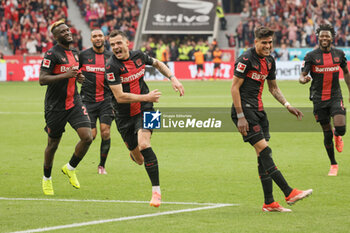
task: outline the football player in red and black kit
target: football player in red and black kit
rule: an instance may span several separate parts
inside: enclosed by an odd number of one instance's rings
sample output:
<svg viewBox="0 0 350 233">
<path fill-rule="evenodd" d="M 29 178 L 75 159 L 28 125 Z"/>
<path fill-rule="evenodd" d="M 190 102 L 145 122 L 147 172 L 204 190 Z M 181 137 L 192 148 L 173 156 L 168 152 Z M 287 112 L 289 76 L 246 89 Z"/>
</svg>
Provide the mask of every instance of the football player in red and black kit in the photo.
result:
<svg viewBox="0 0 350 233">
<path fill-rule="evenodd" d="M 287 204 L 291 205 L 300 200 L 308 196 L 312 193 L 312 189 L 304 191 L 296 189 L 292 189 L 288 184 L 281 173 L 277 168 L 272 158 L 272 149 L 267 145 L 270 138 L 269 129 L 269 123 L 263 105 L 261 98 L 265 80 L 266 78 L 269 88 L 269 90 L 276 100 L 286 107 L 289 112 L 301 119 L 303 115 L 299 110 L 291 106 L 285 98 L 277 85 L 275 71 L 276 73 L 275 61 L 271 55 L 273 37 L 274 31 L 266 27 L 258 27 L 255 31 L 255 46 L 241 55 L 236 61 L 231 91 L 233 103 L 231 116 L 239 131 L 242 135 L 245 142 L 249 142 L 255 149 L 258 159 L 258 170 L 263 189 L 265 199 L 262 210 L 269 212 L 275 211 L 280 212 L 289 212 L 292 210 L 282 207 L 279 203 L 274 201 L 272 189 L 274 181 L 284 193 Z"/>
<path fill-rule="evenodd" d="M 121 31 L 111 31 L 109 41 L 114 54 L 108 61 L 106 65 L 106 76 L 110 87 L 114 95 L 113 103 L 116 111 L 116 121 L 117 127 L 126 145 L 130 151 L 130 155 L 134 161 L 140 165 L 144 164 L 146 170 L 152 183 L 152 197 L 150 205 L 157 207 L 161 204 L 161 195 L 159 183 L 158 159 L 152 149 L 150 142 L 152 131 L 148 129 L 143 129 L 142 125 L 143 111 L 153 111 L 153 102 L 158 102 L 161 94 L 157 89 L 150 92 L 144 80 L 145 65 L 151 65 L 156 68 L 171 81 L 173 89 L 180 92 L 180 96 L 184 96 L 184 89 L 182 85 L 172 73 L 166 65 L 158 60 L 150 57 L 141 51 L 128 51 L 129 42 L 125 33 Z"/>
<path fill-rule="evenodd" d="M 78 189 L 80 186 L 75 173 L 75 169 L 88 150 L 92 140 L 91 126 L 87 111 L 82 102 L 77 90 L 76 81 L 83 83 L 85 76 L 79 72 L 79 60 L 77 51 L 68 48 L 73 41 L 72 34 L 68 26 L 62 21 L 58 21 L 51 25 L 51 31 L 57 43 L 54 47 L 47 51 L 42 62 L 40 72 L 39 79 L 40 85 L 47 85 L 47 89 L 45 99 L 45 117 L 46 125 L 45 130 L 48 135 L 48 143 L 45 150 L 44 167 L 44 175 L 42 183 L 43 192 L 47 195 L 54 195 L 51 177 L 51 172 L 55 153 L 59 144 L 67 122 L 75 129 L 80 139 L 75 148 L 73 155 L 68 163 L 62 167 L 62 172 L 67 175 L 71 184 Z"/>
<path fill-rule="evenodd" d="M 101 139 L 100 152 L 100 162 L 98 166 L 98 174 L 107 174 L 105 168 L 105 164 L 111 144 L 110 135 L 110 127 L 114 117 L 113 110 L 111 103 L 112 94 L 109 88 L 107 81 L 105 78 L 105 63 L 113 54 L 112 52 L 105 50 L 104 44 L 105 42 L 105 38 L 103 33 L 100 29 L 96 29 L 91 32 L 91 41 L 93 46 L 79 54 L 79 61 L 80 67 L 85 79 L 82 85 L 80 94 L 85 105 L 88 111 L 91 122 L 92 135 L 95 140 L 97 132 L 96 125 L 97 118 L 99 118 L 100 124 Z"/>
<path fill-rule="evenodd" d="M 319 122 L 322 128 L 324 136 L 324 145 L 331 163 L 330 169 L 328 175 L 331 176 L 337 176 L 338 169 L 338 165 L 335 159 L 333 140 L 333 134 L 334 132 L 335 146 L 338 152 L 342 152 L 343 148 L 343 144 L 342 137 L 345 133 L 346 129 L 346 112 L 343 101 L 339 80 L 339 74 L 340 68 L 343 70 L 344 78 L 350 93 L 350 74 L 347 65 L 347 61 L 343 51 L 335 48 L 331 45 L 335 36 L 335 30 L 331 25 L 323 24 L 316 31 L 318 36 L 319 44 L 318 48 L 306 54 L 303 64 L 302 71 L 299 81 L 302 84 L 306 84 L 312 79 L 310 90 L 310 98 L 313 102 L 314 110 L 313 112 L 317 122 Z M 332 116 L 333 120 L 334 128 L 332 132 L 332 129 L 330 119 Z M 310 73 L 311 77 L 308 74 Z"/>
</svg>

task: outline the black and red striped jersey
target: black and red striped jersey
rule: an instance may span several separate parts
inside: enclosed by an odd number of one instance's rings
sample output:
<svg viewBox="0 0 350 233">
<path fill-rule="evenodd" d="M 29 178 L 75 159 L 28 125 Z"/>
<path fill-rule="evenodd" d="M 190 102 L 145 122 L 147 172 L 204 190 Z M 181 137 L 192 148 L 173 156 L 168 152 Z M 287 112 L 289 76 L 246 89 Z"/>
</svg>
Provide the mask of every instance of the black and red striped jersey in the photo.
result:
<svg viewBox="0 0 350 233">
<path fill-rule="evenodd" d="M 75 106 L 76 101 L 81 101 L 80 95 L 78 94 L 76 82 L 76 78 L 68 78 L 52 83 L 48 84 L 45 99 L 45 111 L 62 111 L 67 110 Z M 79 65 L 79 59 L 77 50 L 66 49 L 57 44 L 46 52 L 42 61 L 40 70 L 47 72 L 51 75 L 56 75 L 64 73 L 68 71 L 71 66 L 78 69 Z"/>
<path fill-rule="evenodd" d="M 114 55 L 107 61 L 106 68 L 106 78 L 110 86 L 111 85 L 115 85 L 122 84 L 123 92 L 138 94 L 145 94 L 149 93 L 149 89 L 147 85 L 144 80 L 145 65 L 153 65 L 153 60 L 151 57 L 140 51 L 130 51 L 130 57 L 126 60 L 121 60 L 117 59 Z M 134 116 L 142 112 L 143 110 L 152 108 L 154 103 L 148 102 L 124 103 L 118 103 L 113 97 L 113 104 L 116 111 L 116 115 L 119 117 L 127 117 Z"/>
<path fill-rule="evenodd" d="M 107 82 L 105 78 L 105 67 L 106 61 L 114 54 L 111 52 L 106 50 L 102 53 L 97 53 L 92 49 L 94 48 L 90 48 L 80 53 L 79 60 L 80 68 L 86 79 L 82 85 L 80 94 L 84 102 L 100 102 L 107 99 L 111 98 L 112 95 Z"/>
<path fill-rule="evenodd" d="M 316 49 L 306 54 L 303 62 L 302 69 L 303 72 L 309 73 L 312 78 L 310 89 L 310 100 L 313 100 L 315 102 L 326 101 L 332 98 L 342 98 L 341 90 L 339 82 L 339 74 L 340 68 L 343 68 L 347 66 L 347 60 L 343 51 L 339 49 L 332 47 L 330 52 L 324 52 L 319 48 Z"/>
<path fill-rule="evenodd" d="M 256 109 L 259 111 L 263 111 L 262 93 L 263 91 L 265 79 L 272 80 L 276 79 L 276 67 L 274 58 L 271 55 L 266 57 L 259 57 L 255 50 L 255 48 L 251 48 L 238 57 L 235 63 L 235 67 L 234 74 L 236 77 L 244 79 L 244 81 L 240 88 L 240 92 L 241 100 L 242 107 L 246 107 Z"/>
</svg>

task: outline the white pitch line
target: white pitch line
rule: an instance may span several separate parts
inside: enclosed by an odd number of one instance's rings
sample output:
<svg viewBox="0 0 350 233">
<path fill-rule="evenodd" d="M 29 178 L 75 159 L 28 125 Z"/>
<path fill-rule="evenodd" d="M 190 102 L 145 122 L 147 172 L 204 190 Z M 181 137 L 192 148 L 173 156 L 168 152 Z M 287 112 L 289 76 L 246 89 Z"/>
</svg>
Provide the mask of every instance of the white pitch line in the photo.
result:
<svg viewBox="0 0 350 233">
<path fill-rule="evenodd" d="M 67 202 L 91 202 L 110 203 L 134 203 L 138 204 L 142 203 L 149 203 L 149 201 L 145 201 L 127 200 L 91 200 L 67 199 L 58 199 L 38 198 L 14 198 L 0 197 L 0 200 L 9 200 L 28 201 L 48 201 Z M 216 203 L 206 203 L 188 202 L 162 202 L 162 204 L 167 204 L 186 205 L 203 205 L 207 206 L 222 205 L 227 205 L 238 206 L 239 204 Z"/>
<path fill-rule="evenodd" d="M 192 208 L 179 210 L 162 212 L 160 213 L 147 214 L 134 216 L 124 217 L 109 219 L 92 221 L 86 222 L 69 224 L 43 228 L 33 229 L 23 231 L 11 232 L 14 233 L 24 233 L 41 232 L 53 230 L 72 228 L 85 226 L 94 225 L 113 222 L 117 222 L 130 220 L 137 219 L 153 217 L 165 215 L 177 214 L 180 213 L 191 212 L 210 209 L 220 208 L 224 207 L 233 206 L 233 204 L 220 204 L 216 205 L 203 207 Z"/>
</svg>

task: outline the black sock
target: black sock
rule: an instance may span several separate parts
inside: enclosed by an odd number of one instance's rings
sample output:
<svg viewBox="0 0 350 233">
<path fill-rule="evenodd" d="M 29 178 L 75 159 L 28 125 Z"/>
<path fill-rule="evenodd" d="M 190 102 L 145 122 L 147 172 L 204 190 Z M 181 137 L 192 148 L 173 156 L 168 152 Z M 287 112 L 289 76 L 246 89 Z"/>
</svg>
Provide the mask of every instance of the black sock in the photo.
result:
<svg viewBox="0 0 350 233">
<path fill-rule="evenodd" d="M 103 166 L 104 167 L 110 147 L 111 140 L 109 139 L 107 140 L 103 140 L 101 141 L 100 152 L 100 162 L 99 166 Z"/>
<path fill-rule="evenodd" d="M 152 184 L 152 186 L 159 186 L 159 174 L 158 163 L 157 158 L 151 147 L 150 147 L 140 151 L 144 158 L 144 165 Z"/>
<path fill-rule="evenodd" d="M 261 181 L 263 189 L 264 195 L 264 203 L 266 204 L 270 204 L 274 202 L 273 193 L 273 185 L 271 177 L 267 174 L 266 173 L 261 162 L 261 160 L 258 156 L 258 167 L 259 177 Z"/>
<path fill-rule="evenodd" d="M 82 158 L 77 157 L 74 153 L 69 162 L 69 163 L 72 167 L 76 168 L 78 164 L 79 164 L 82 159 Z"/>
<path fill-rule="evenodd" d="M 329 131 L 323 131 L 324 137 L 324 145 L 331 163 L 333 165 L 337 164 L 336 160 L 335 159 L 334 149 L 333 138 L 333 133 L 330 129 Z"/>
<path fill-rule="evenodd" d="M 46 178 L 50 178 L 51 177 L 51 173 L 52 167 L 45 167 L 44 165 L 44 175 Z"/>
<path fill-rule="evenodd" d="M 279 187 L 283 192 L 285 196 L 289 196 L 290 192 L 291 194 L 292 189 L 284 178 L 282 174 L 277 168 L 272 158 L 272 150 L 268 147 L 265 148 L 265 149 L 260 152 L 259 156 L 263 165 L 264 168 L 267 173 Z"/>
</svg>

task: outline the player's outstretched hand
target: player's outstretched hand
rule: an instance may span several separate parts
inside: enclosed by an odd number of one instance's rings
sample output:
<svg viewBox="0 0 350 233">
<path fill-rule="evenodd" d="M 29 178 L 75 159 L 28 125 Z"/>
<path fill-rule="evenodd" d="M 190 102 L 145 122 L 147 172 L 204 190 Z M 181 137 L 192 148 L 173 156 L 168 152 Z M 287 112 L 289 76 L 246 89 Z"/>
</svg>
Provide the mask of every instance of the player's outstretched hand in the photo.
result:
<svg viewBox="0 0 350 233">
<path fill-rule="evenodd" d="M 301 84 L 305 84 L 309 82 L 311 79 L 311 77 L 307 75 L 308 76 L 302 76 L 299 80 L 299 81 Z"/>
<path fill-rule="evenodd" d="M 249 125 L 245 117 L 241 117 L 243 118 L 238 118 L 237 127 L 239 131 L 243 136 L 247 136 L 247 131 L 249 131 Z"/>
<path fill-rule="evenodd" d="M 175 91 L 180 93 L 180 96 L 183 96 L 184 94 L 184 88 L 182 84 L 178 80 L 174 75 L 171 79 L 172 85 L 172 86 Z"/>
<path fill-rule="evenodd" d="M 158 89 L 156 89 L 152 91 L 147 94 L 147 102 L 158 102 L 161 95 L 161 92 L 158 91 Z"/>
<path fill-rule="evenodd" d="M 296 116 L 298 120 L 301 120 L 304 115 L 303 114 L 300 110 L 294 107 L 290 106 L 287 107 L 287 108 L 290 113 Z"/>
<path fill-rule="evenodd" d="M 85 77 L 80 71 L 77 75 L 77 83 L 78 81 L 81 85 L 84 81 L 85 79 Z"/>
</svg>

